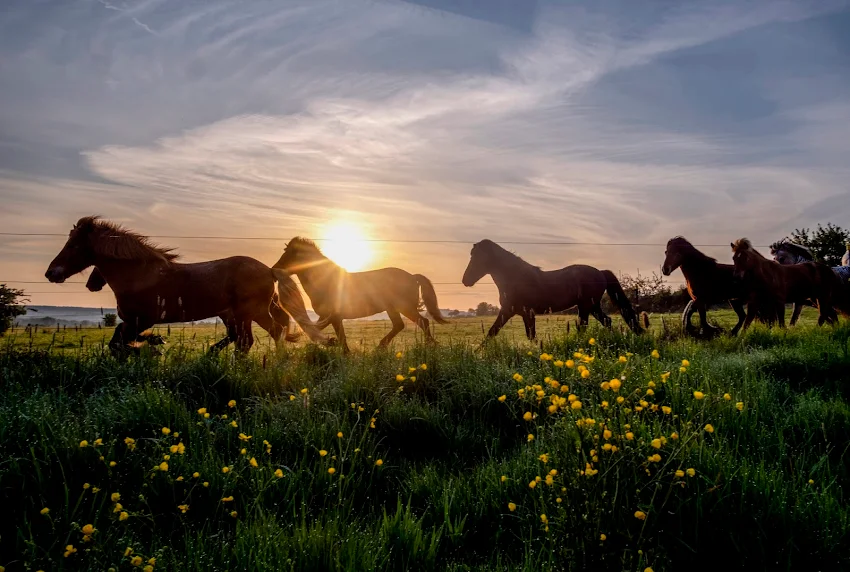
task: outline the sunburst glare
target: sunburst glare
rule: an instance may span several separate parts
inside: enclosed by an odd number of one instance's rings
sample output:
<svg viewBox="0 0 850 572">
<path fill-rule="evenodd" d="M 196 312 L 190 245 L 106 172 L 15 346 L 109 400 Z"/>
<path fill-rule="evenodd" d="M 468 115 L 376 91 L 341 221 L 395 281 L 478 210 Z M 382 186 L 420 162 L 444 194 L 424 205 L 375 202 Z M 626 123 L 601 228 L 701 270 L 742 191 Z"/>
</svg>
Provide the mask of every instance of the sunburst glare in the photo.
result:
<svg viewBox="0 0 850 572">
<path fill-rule="evenodd" d="M 347 271 L 353 272 L 363 270 L 373 259 L 373 249 L 363 228 L 357 224 L 347 221 L 337 221 L 324 228 L 320 245 L 324 254 Z"/>
</svg>

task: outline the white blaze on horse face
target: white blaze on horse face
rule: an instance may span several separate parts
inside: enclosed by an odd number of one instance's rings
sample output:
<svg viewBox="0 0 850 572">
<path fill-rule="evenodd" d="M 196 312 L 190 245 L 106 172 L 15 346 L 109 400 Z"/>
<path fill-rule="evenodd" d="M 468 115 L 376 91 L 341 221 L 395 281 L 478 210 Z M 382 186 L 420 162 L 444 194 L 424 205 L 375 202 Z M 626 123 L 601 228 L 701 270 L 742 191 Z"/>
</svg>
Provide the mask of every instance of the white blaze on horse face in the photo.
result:
<svg viewBox="0 0 850 572">
<path fill-rule="evenodd" d="M 372 245 L 369 241 L 363 228 L 356 224 L 348 221 L 342 222 L 338 221 L 330 224 L 324 229 L 320 246 L 323 254 L 347 271 L 354 272 L 365 269 L 372 260 L 374 255 Z"/>
</svg>

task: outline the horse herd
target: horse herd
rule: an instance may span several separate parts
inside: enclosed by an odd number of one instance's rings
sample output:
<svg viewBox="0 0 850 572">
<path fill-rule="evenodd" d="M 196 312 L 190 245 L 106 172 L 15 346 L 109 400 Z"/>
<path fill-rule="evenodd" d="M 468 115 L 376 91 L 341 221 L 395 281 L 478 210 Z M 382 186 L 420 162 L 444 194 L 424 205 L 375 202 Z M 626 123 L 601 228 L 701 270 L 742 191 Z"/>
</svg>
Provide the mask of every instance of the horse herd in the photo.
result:
<svg viewBox="0 0 850 572">
<path fill-rule="evenodd" d="M 152 244 L 148 238 L 95 216 L 81 218 L 70 231 L 67 242 L 44 273 L 49 282 L 58 283 L 93 266 L 86 288 L 99 292 L 107 283 L 115 293 L 119 322 L 108 347 L 120 357 L 143 342 L 162 343 L 162 339 L 147 332 L 155 324 L 195 321 L 218 316 L 225 325 L 228 334 L 211 349 L 221 350 L 233 341 L 240 352 L 247 352 L 253 344 L 252 321 L 268 332 L 272 339 L 294 341 L 299 336 L 291 330 L 290 316 L 315 343 L 339 344 L 348 352 L 343 321 L 387 312 L 393 328 L 379 343 L 385 347 L 404 327 L 402 314 L 422 329 L 427 340 L 432 341 L 428 319 L 419 313 L 423 306 L 433 320 L 445 324 L 432 283 L 424 276 L 392 267 L 351 274 L 325 257 L 314 242 L 297 236 L 288 243 L 282 256 L 271 268 L 251 257 L 239 256 L 198 263 L 179 263 L 173 250 Z M 732 243 L 733 265 L 721 264 L 702 253 L 681 236 L 669 240 L 662 272 L 667 276 L 679 267 L 684 274 L 692 300 L 682 316 L 689 333 L 718 333 L 706 320 L 707 307 L 728 300 L 740 319 L 732 331 L 733 335 L 756 319 L 784 326 L 785 303 L 794 303 L 793 325 L 803 304 L 815 305 L 819 311 L 819 324 L 835 322 L 837 310 L 850 315 L 850 267 L 834 269 L 813 261 L 805 249 L 791 243 L 777 243 L 772 249 L 777 262 L 765 259 L 745 238 Z M 613 272 L 577 264 L 546 272 L 487 239 L 474 244 L 462 282 L 468 288 L 490 273 L 499 291 L 500 311 L 487 336 L 495 336 L 511 317 L 521 315 L 528 339 L 535 339 L 535 315 L 577 307 L 580 325 L 587 325 L 590 314 L 609 328 L 612 322 L 600 306 L 605 291 L 635 334 L 643 331 L 638 316 Z M 297 275 L 319 318 L 316 324 L 311 321 L 293 275 Z M 691 315 L 698 311 L 702 327 L 697 332 L 691 324 Z M 329 324 L 334 328 L 336 340 L 321 333 Z"/>
</svg>

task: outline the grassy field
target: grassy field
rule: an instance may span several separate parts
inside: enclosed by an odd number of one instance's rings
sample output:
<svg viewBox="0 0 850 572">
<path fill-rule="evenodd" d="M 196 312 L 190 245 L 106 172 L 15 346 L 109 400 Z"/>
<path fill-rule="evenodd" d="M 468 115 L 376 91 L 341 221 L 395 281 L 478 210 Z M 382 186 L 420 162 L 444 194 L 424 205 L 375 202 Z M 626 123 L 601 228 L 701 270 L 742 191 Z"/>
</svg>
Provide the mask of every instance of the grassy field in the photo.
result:
<svg viewBox="0 0 850 572">
<path fill-rule="evenodd" d="M 359 346 L 351 356 L 309 344 L 273 346 L 261 339 L 248 359 L 199 351 L 218 334 L 209 327 L 173 329 L 161 357 L 142 356 L 120 364 L 102 352 L 101 331 L 48 333 L 25 336 L 20 330 L 0 341 L 0 563 L 7 570 L 107 569 L 124 570 L 578 570 L 792 569 L 837 570 L 850 566 L 850 514 L 845 491 L 850 482 L 850 323 L 824 329 L 807 325 L 779 332 L 756 327 L 741 338 L 696 342 L 680 337 L 675 316 L 653 319 L 653 331 L 641 336 L 598 328 L 567 332 L 564 317 L 541 318 L 537 345 L 524 340 L 519 322 L 479 350 L 483 320 L 467 319 L 437 328 L 438 346 L 419 345 L 410 326 L 388 352 L 373 348 L 388 324 L 351 322 L 348 337 Z M 728 325 L 729 313 L 715 311 L 716 320 Z"/>
</svg>

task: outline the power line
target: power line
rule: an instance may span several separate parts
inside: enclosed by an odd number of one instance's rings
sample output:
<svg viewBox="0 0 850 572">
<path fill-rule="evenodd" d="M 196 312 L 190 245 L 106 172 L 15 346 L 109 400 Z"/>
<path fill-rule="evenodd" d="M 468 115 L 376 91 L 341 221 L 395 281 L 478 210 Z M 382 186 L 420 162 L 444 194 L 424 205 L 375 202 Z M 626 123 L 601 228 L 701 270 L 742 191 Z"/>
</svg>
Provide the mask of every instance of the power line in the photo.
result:
<svg viewBox="0 0 850 572">
<path fill-rule="evenodd" d="M 667 243 L 614 243 L 567 241 L 494 241 L 498 244 L 552 246 L 600 246 L 623 247 L 664 247 Z M 150 235 L 150 238 L 181 240 L 220 240 L 243 241 L 266 241 L 287 242 L 291 238 L 273 237 L 238 237 L 214 236 L 164 235 Z M 411 244 L 463 244 L 470 245 L 476 242 L 468 240 L 430 240 L 408 239 L 357 239 L 358 242 Z M 24 233 L 0 232 L 0 236 L 21 237 L 66 237 L 66 234 L 58 233 Z M 703 247 L 729 247 L 729 244 L 695 244 L 692 246 Z M 329 242 L 337 239 L 316 238 L 311 240 L 318 242 Z M 755 245 L 759 248 L 768 248 L 770 245 Z"/>
</svg>

